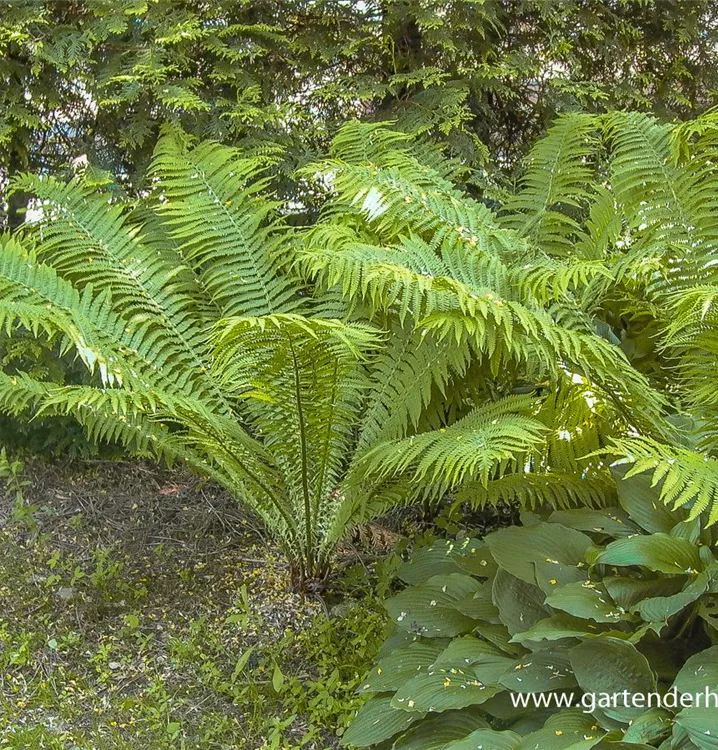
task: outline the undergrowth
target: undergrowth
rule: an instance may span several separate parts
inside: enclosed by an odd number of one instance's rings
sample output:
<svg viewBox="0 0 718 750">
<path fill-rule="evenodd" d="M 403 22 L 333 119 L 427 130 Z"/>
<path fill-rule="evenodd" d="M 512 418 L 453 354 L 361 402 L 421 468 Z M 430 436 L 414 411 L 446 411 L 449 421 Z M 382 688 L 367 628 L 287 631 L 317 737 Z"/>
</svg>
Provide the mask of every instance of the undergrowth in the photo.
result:
<svg viewBox="0 0 718 750">
<path fill-rule="evenodd" d="M 34 467 L 32 485 L 24 477 L 21 464 L 2 459 L 2 475 L 8 490 L 0 509 L 0 748 L 65 750 L 186 749 L 331 748 L 362 700 L 356 693 L 361 677 L 382 636 L 384 617 L 376 603 L 368 573 L 342 606 L 290 592 L 287 570 L 277 550 L 263 540 L 250 521 L 221 505 L 226 499 L 199 485 L 145 470 L 141 465 L 96 463 L 84 472 Z"/>
</svg>

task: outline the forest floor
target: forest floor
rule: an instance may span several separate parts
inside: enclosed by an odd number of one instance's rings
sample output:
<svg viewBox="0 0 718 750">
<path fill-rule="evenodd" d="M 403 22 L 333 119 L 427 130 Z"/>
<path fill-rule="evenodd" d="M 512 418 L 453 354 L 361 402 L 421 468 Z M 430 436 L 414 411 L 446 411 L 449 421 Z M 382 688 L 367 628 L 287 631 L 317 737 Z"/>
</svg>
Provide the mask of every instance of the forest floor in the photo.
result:
<svg viewBox="0 0 718 750">
<path fill-rule="evenodd" d="M 351 593 L 337 606 L 330 597 L 306 597 L 291 591 L 285 562 L 260 528 L 225 495 L 189 477 L 137 463 L 98 461 L 63 465 L 33 464 L 15 479 L 16 489 L 0 501 L 0 749 L 114 750 L 307 748 L 321 750 L 338 747 L 338 735 L 360 703 L 355 691 L 382 638 L 384 616 L 358 565 L 348 565 L 343 586 Z"/>
</svg>

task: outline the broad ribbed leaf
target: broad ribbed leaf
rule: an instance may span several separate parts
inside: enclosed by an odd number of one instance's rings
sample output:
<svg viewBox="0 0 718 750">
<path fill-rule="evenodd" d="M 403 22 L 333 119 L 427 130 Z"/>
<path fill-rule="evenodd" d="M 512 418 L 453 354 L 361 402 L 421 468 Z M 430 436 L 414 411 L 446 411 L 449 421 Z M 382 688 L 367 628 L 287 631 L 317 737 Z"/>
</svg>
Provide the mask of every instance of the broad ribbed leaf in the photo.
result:
<svg viewBox="0 0 718 750">
<path fill-rule="evenodd" d="M 583 581 L 570 583 L 558 588 L 546 598 L 546 603 L 555 609 L 563 611 L 575 617 L 606 623 L 616 623 L 625 618 L 620 608 L 611 600 L 610 596 L 603 586 L 590 581 Z"/>
<path fill-rule="evenodd" d="M 487 722 L 476 708 L 471 707 L 463 710 L 446 712 L 434 718 L 429 718 L 423 721 L 413 728 L 393 746 L 393 750 L 443 750 L 448 743 L 464 738 L 477 729 L 488 727 Z"/>
<path fill-rule="evenodd" d="M 631 643 L 611 637 L 603 637 L 586 641 L 570 650 L 571 664 L 578 683 L 584 691 L 597 694 L 602 693 L 611 695 L 624 692 L 647 694 L 656 690 L 656 679 L 648 661 Z M 619 720 L 627 721 L 641 715 L 645 709 L 628 706 L 621 706 L 619 700 L 619 706 L 604 709 L 608 715 Z"/>
<path fill-rule="evenodd" d="M 453 667 L 434 667 L 411 679 L 399 689 L 392 700 L 392 706 L 406 711 L 439 712 L 481 704 L 500 691 L 502 687 L 487 684 L 478 679 L 470 667 L 463 668 Z"/>
<path fill-rule="evenodd" d="M 716 750 L 718 746 L 718 711 L 714 703 L 709 707 L 697 707 L 685 708 L 676 715 L 675 721 L 678 726 L 685 731 L 687 735 L 697 748 L 701 750 Z"/>
<path fill-rule="evenodd" d="M 512 635 L 532 627 L 535 623 L 551 614 L 550 608 L 544 605 L 545 596 L 539 588 L 511 575 L 500 569 L 493 581 L 493 599 L 499 611 L 499 618 L 508 631 Z"/>
<path fill-rule="evenodd" d="M 361 692 L 384 692 L 399 689 L 405 682 L 414 677 L 420 672 L 425 671 L 431 666 L 442 652 L 441 645 L 420 642 L 412 644 L 404 648 L 397 649 L 378 662 L 377 666 L 373 668 L 361 687 Z"/>
<path fill-rule="evenodd" d="M 595 558 L 594 563 L 599 564 L 617 566 L 640 566 L 652 570 L 674 575 L 695 573 L 703 569 L 697 546 L 684 539 L 676 539 L 664 533 L 655 533 L 648 536 L 638 536 L 617 540 L 611 544 Z"/>
<path fill-rule="evenodd" d="M 461 574 L 451 574 L 434 577 L 421 586 L 410 587 L 386 602 L 386 608 L 392 618 L 402 629 L 428 637 L 448 637 L 470 632 L 476 624 L 473 619 L 459 612 L 455 605 L 462 598 L 477 591 L 480 585 L 474 578 Z"/>
<path fill-rule="evenodd" d="M 409 712 L 398 710 L 392 707 L 392 698 L 386 697 L 374 697 L 361 707 L 356 717 L 342 737 L 342 744 L 346 746 L 369 747 L 391 738 L 403 731 L 422 718 L 423 714 L 416 712 Z"/>
<path fill-rule="evenodd" d="M 574 565 L 583 560 L 585 551 L 592 543 L 590 538 L 581 532 L 556 524 L 542 524 L 529 527 L 513 527 L 500 530 L 488 536 L 486 541 L 496 562 L 506 571 L 528 583 L 536 584 L 534 564 L 542 562 L 553 562 Z"/>
<path fill-rule="evenodd" d="M 550 647 L 525 655 L 501 676 L 500 684 L 513 692 L 524 693 L 536 693 L 569 689 L 577 686 L 567 651 Z"/>
<path fill-rule="evenodd" d="M 516 750 L 521 740 L 520 736 L 513 732 L 507 731 L 500 732 L 488 729 L 479 729 L 469 735 L 463 739 L 452 742 L 445 746 L 443 750 L 479 750 L 483 749 L 490 750 Z"/>
</svg>

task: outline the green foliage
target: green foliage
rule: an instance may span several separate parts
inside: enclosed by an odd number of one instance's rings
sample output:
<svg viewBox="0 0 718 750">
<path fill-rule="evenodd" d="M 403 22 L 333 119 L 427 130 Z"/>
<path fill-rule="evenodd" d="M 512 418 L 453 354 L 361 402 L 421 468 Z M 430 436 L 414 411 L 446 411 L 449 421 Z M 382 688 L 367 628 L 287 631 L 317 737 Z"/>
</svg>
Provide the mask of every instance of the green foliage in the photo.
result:
<svg viewBox="0 0 718 750">
<path fill-rule="evenodd" d="M 7 490 L 0 533 L 0 595 L 3 600 L 0 701 L 3 729 L 1 746 L 14 750 L 38 749 L 125 750 L 142 747 L 172 750 L 178 746 L 246 750 L 323 750 L 337 747 L 336 737 L 364 699 L 357 693 L 365 664 L 374 658 L 387 617 L 369 590 L 326 612 L 318 598 L 288 591 L 288 570 L 277 549 L 249 531 L 230 508 L 236 523 L 230 544 L 224 526 L 215 522 L 223 503 L 211 488 L 190 482 L 180 473 L 155 473 L 132 462 L 74 462 L 68 470 L 35 462 L 26 468 L 0 454 L 0 495 Z M 179 496 L 158 493 L 165 485 L 182 491 Z"/>
<path fill-rule="evenodd" d="M 613 496 L 613 482 L 604 459 L 593 454 L 608 447 L 607 436 L 628 439 L 637 426 L 657 441 L 669 432 L 661 416 L 664 401 L 611 343 L 596 333 L 595 322 L 577 303 L 573 292 L 525 282 L 528 256 L 543 264 L 547 252 L 502 223 L 500 217 L 453 185 L 461 171 L 437 151 L 387 127 L 352 123 L 338 133 L 330 159 L 307 167 L 303 174 L 324 198 L 322 217 L 309 228 L 292 227 L 283 217 L 289 207 L 266 196 L 274 156 L 248 156 L 210 142 L 191 147 L 184 135 L 170 129 L 159 143 L 151 169 L 153 194 L 136 207 L 111 199 L 79 179 L 66 184 L 49 177 L 23 176 L 14 185 L 42 202 L 42 219 L 16 236 L 3 238 L 0 259 L 0 324 L 8 335 L 33 335 L 86 366 L 90 378 L 73 384 L 58 384 L 18 369 L 0 375 L 0 408 L 13 415 L 74 416 L 91 440 L 118 443 L 133 453 L 184 462 L 223 485 L 260 515 L 297 564 L 298 581 L 326 575 L 334 548 L 348 530 L 398 504 L 454 493 L 478 505 L 508 500 L 530 505 L 601 505 Z"/>
<path fill-rule="evenodd" d="M 714 306 L 717 238 L 715 195 L 718 188 L 716 169 L 716 114 L 711 111 L 696 121 L 677 126 L 637 113 L 615 113 L 606 116 L 566 115 L 532 151 L 517 193 L 506 201 L 502 214 L 503 223 L 536 242 L 546 255 L 526 263 L 525 282 L 535 294 L 554 294 L 559 301 L 567 296 L 594 320 L 598 332 L 620 345 L 635 369 L 643 373 L 663 399 L 668 417 L 677 430 L 673 436 L 650 435 L 637 424 L 632 434 L 614 437 L 610 453 L 634 463 L 633 472 L 650 472 L 664 502 L 672 506 L 690 508 L 693 518 L 706 511 L 708 524 L 718 519 L 716 471 L 716 432 L 715 363 L 718 352 Z"/>
<path fill-rule="evenodd" d="M 715 616 L 718 562 L 714 554 L 715 534 L 700 529 L 705 518 L 688 519 L 684 511 L 667 511 L 640 475 L 619 480 L 620 505 L 599 510 L 578 509 L 555 512 L 547 517 L 526 514 L 523 525 L 492 532 L 483 540 L 437 540 L 417 550 L 398 573 L 409 586 L 385 603 L 396 626 L 361 689 L 371 696 L 343 737 L 353 747 L 468 749 L 482 746 L 507 750 L 609 747 L 710 748 L 716 731 L 715 710 L 677 703 L 675 710 L 640 707 L 619 700 L 611 707 L 600 694 L 633 693 L 664 693 L 675 686 L 679 693 L 701 694 L 718 686 L 718 635 Z M 568 696 L 570 703 L 523 704 L 516 696 Z"/>
<path fill-rule="evenodd" d="M 189 3 L 178 0 L 92 0 L 80 3 L 13 0 L 4 11 L 0 27 L 0 185 L 22 170 L 67 175 L 80 168 L 98 185 L 107 182 L 109 172 L 121 175 L 124 188 L 136 194 L 147 186 L 146 172 L 161 125 L 169 120 L 198 135 L 261 152 L 268 140 L 280 140 L 287 148 L 287 164 L 278 179 L 286 190 L 294 190 L 291 168 L 315 157 L 338 125 L 353 117 L 396 120 L 405 132 L 433 134 L 475 168 L 491 153 L 512 164 L 560 112 L 624 107 L 683 117 L 701 112 L 713 102 L 717 76 L 710 55 L 716 39 L 716 12 L 709 0 L 682 0 L 674 4 L 630 0 L 547 3 L 542 0 L 499 0 L 495 2 L 372 0 L 362 3 L 337 3 L 330 0 L 284 0 L 269 3 L 225 1 Z M 9 226 L 22 222 L 28 196 L 19 192 L 3 201 Z"/>
</svg>

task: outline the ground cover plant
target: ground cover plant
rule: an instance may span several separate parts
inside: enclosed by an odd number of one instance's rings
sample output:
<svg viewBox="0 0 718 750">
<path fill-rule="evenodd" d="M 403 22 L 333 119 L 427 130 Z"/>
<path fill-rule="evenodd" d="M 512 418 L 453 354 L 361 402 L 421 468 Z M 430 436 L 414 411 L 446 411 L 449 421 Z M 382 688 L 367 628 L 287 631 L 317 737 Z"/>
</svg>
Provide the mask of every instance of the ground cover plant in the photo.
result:
<svg viewBox="0 0 718 750">
<path fill-rule="evenodd" d="M 548 516 L 524 515 L 524 525 L 491 532 L 484 539 L 440 540 L 419 549 L 398 574 L 409 586 L 385 603 L 396 627 L 361 690 L 373 696 L 360 712 L 343 739 L 351 746 L 459 750 L 487 747 L 514 750 L 550 750 L 600 748 L 713 748 L 718 731 L 715 709 L 708 706 L 646 709 L 629 705 L 600 706 L 598 694 L 666 692 L 672 688 L 694 695 L 718 688 L 717 561 L 714 553 L 715 531 L 703 530 L 700 517 L 688 521 L 686 510 L 666 510 L 646 477 L 632 477 L 620 482 L 619 505 L 610 508 L 557 510 Z M 573 693 L 570 705 L 577 705 L 584 691 L 596 696 L 586 709 L 514 705 L 508 694 Z"/>
</svg>

